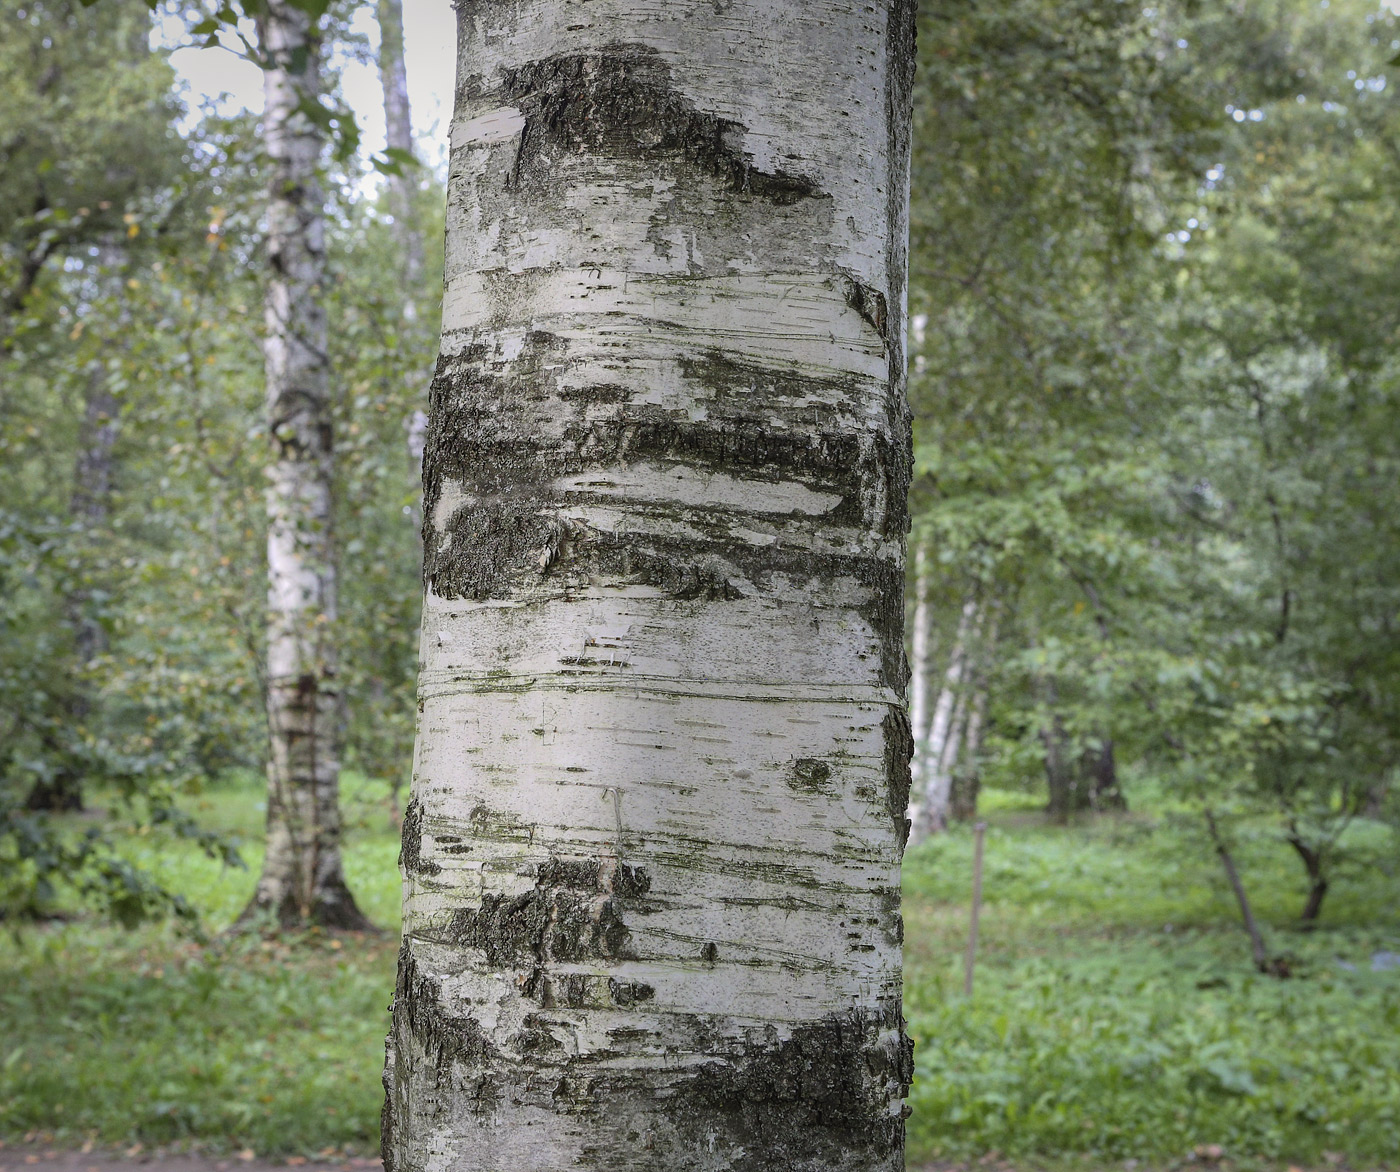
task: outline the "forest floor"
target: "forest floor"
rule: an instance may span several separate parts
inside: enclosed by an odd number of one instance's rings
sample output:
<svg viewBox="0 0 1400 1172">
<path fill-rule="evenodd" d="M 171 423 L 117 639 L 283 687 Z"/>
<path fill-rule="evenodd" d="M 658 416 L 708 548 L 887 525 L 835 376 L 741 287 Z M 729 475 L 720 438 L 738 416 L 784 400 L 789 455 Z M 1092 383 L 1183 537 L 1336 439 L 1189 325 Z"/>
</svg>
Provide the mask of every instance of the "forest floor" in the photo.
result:
<svg viewBox="0 0 1400 1172">
<path fill-rule="evenodd" d="M 1297 930 L 1302 875 L 1288 849 L 1262 827 L 1241 830 L 1238 858 L 1275 950 L 1292 956 L 1294 977 L 1284 982 L 1254 974 L 1227 890 L 1191 820 L 1160 803 L 1124 816 L 1050 827 L 1021 795 L 989 794 L 982 944 L 972 999 L 961 994 L 972 836 L 963 828 L 911 850 L 905 866 L 906 1010 L 917 1053 L 909 1133 L 910 1166 L 946 1172 L 1070 1172 L 1085 1170 L 1226 1172 L 1400 1169 L 1400 1012 L 1400 902 L 1393 837 L 1380 825 L 1358 824 L 1317 931 Z M 0 1172 L 110 1172 L 158 1157 L 162 1172 L 235 1172 L 263 1165 L 375 1167 L 382 1058 L 398 925 L 397 839 L 386 786 L 347 778 L 348 880 L 382 936 L 311 935 L 277 941 L 213 935 L 198 941 L 159 924 L 126 932 L 78 920 L 0 936 L 0 1159 Z M 130 837 L 127 851 L 199 906 L 212 933 L 232 921 L 248 896 L 257 870 L 261 793 L 252 778 L 214 786 L 191 804 L 204 823 L 244 836 L 247 870 L 224 869 L 162 831 Z"/>
<path fill-rule="evenodd" d="M 140 1145 L 124 1151 L 108 1152 L 87 1146 L 82 1149 L 58 1149 L 35 1143 L 10 1145 L 0 1142 L 0 1172 L 289 1172 L 356 1172 L 383 1168 L 378 1157 L 338 1157 L 318 1161 L 295 1156 L 274 1160 L 260 1159 L 248 1150 L 225 1157 L 146 1149 Z M 1085 1161 L 1051 1164 L 1004 1161 L 994 1153 L 977 1160 L 910 1166 L 907 1172 L 1073 1172 L 1189 1172 L 1232 1172 L 1234 1165 L 1231 1161 L 1182 1161 L 1169 1165 L 1145 1166 L 1131 1160 L 1107 1165 Z M 1331 1163 L 1316 1172 L 1360 1172 L 1344 1164 Z M 1315 1172 L 1299 1166 L 1279 1166 L 1276 1172 Z M 1396 1168 L 1377 1168 L 1368 1172 L 1397 1172 Z"/>
</svg>

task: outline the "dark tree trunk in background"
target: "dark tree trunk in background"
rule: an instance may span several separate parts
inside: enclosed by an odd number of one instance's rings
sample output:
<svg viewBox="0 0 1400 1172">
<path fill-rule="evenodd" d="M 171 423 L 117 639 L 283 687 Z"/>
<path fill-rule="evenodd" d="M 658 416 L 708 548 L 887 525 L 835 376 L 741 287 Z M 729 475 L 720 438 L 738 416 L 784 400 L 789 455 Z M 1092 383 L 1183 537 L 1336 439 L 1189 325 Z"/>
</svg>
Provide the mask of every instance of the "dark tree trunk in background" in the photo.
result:
<svg viewBox="0 0 1400 1172">
<path fill-rule="evenodd" d="M 1049 796 L 1046 813 L 1054 820 L 1064 821 L 1076 814 L 1091 811 L 1125 811 L 1127 805 L 1118 780 L 1113 742 L 1105 737 L 1096 748 L 1091 744 L 1075 752 L 1071 738 L 1067 735 L 1062 718 L 1056 713 L 1050 727 L 1042 730 L 1041 739 L 1045 749 L 1045 767 Z"/>
<path fill-rule="evenodd" d="M 1126 811 L 1127 805 L 1117 774 L 1114 744 L 1110 738 L 1102 738 L 1098 748 L 1086 747 L 1079 760 L 1090 808 L 1099 811 Z"/>
<path fill-rule="evenodd" d="M 1311 927 L 1316 923 L 1329 888 L 1329 880 L 1326 874 L 1324 852 L 1308 843 L 1294 830 L 1288 835 L 1287 840 L 1302 861 L 1309 881 L 1309 893 L 1300 918 L 1303 924 Z"/>
<path fill-rule="evenodd" d="M 1255 918 L 1243 882 L 1224 836 L 1221 832 L 1213 811 L 1207 809 L 1204 814 L 1209 834 L 1238 904 L 1243 924 L 1250 939 L 1252 958 L 1257 969 L 1263 973 L 1280 974 L 1281 966 L 1271 960 L 1260 928 Z"/>
</svg>

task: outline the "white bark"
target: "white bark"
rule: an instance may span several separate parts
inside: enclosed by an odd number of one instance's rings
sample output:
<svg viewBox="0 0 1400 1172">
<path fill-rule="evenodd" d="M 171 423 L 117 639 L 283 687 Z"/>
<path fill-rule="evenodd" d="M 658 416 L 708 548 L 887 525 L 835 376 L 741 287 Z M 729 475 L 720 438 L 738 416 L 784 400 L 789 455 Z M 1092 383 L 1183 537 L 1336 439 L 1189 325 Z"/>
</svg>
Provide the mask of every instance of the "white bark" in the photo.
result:
<svg viewBox="0 0 1400 1172">
<path fill-rule="evenodd" d="M 264 134 L 271 172 L 267 221 L 269 272 L 265 308 L 266 413 L 273 455 L 268 472 L 268 606 L 267 697 L 269 732 L 267 851 L 255 895 L 246 914 L 268 913 L 284 924 L 313 921 L 336 927 L 362 927 L 365 923 L 344 883 L 340 854 L 338 684 L 335 638 L 336 580 L 331 527 L 331 497 L 333 450 L 326 317 L 320 300 L 325 278 L 323 198 L 316 175 L 323 144 L 319 129 L 296 108 L 303 98 L 315 101 L 320 85 L 320 37 L 314 21 L 286 0 L 271 0 L 258 28 L 266 57 Z"/>
<path fill-rule="evenodd" d="M 460 54 L 448 211 L 447 296 L 425 463 L 426 560 L 419 732 L 403 852 L 405 934 L 386 1071 L 385 1160 L 390 1170 L 902 1169 L 902 1098 L 911 1066 L 902 1024 L 898 874 L 908 782 L 902 587 L 908 452 L 902 331 L 912 6 L 821 0 L 736 4 L 702 0 L 485 0 L 459 6 Z"/>
<path fill-rule="evenodd" d="M 958 693 L 953 712 L 949 733 L 944 742 L 937 766 L 940 777 L 950 790 L 953 777 L 959 761 L 969 718 L 969 696 L 967 688 L 963 686 Z"/>
<path fill-rule="evenodd" d="M 918 829 L 921 836 L 941 832 L 947 828 L 952 775 L 943 768 L 950 739 L 956 731 L 955 719 L 957 702 L 962 693 L 970 643 L 974 636 L 979 614 L 978 598 L 974 595 L 965 600 L 942 684 L 933 709 L 928 740 L 928 759 L 930 766 L 926 777 Z"/>
<path fill-rule="evenodd" d="M 964 672 L 963 693 L 957 722 L 959 730 L 954 751 L 944 767 L 949 785 L 949 817 L 969 819 L 975 815 L 980 784 L 978 759 L 981 749 L 989 696 L 988 679 L 992 658 L 996 652 L 999 623 L 999 605 L 995 600 L 979 614 L 976 643 L 969 651 Z"/>
</svg>

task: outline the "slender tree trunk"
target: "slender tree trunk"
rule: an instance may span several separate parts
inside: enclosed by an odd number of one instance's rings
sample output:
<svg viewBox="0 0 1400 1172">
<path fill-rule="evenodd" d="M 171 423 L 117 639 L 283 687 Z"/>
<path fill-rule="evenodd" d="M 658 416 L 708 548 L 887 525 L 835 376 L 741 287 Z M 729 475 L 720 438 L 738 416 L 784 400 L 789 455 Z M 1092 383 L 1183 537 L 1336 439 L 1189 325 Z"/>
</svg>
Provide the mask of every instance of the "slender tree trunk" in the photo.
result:
<svg viewBox="0 0 1400 1172">
<path fill-rule="evenodd" d="M 1205 815 L 1208 831 L 1234 893 L 1241 912 L 1242 920 L 1251 943 L 1252 958 L 1259 972 L 1272 973 L 1277 967 L 1271 963 L 1262 933 L 1254 916 L 1244 885 L 1227 844 L 1220 831 L 1213 811 L 1206 809 Z"/>
<path fill-rule="evenodd" d="M 415 154 L 405 67 L 402 0 L 378 0 L 377 14 L 381 37 L 379 69 L 383 93 L 388 148 Z M 394 221 L 394 239 L 399 252 L 404 296 L 404 316 L 411 321 L 417 317 L 416 297 L 420 294 L 425 267 L 423 241 L 414 211 L 415 182 L 412 171 L 405 169 L 402 174 L 389 176 L 388 183 L 390 205 Z"/>
<path fill-rule="evenodd" d="M 903 391 L 903 315 L 913 4 L 807 0 L 752 4 L 642 0 L 469 2 L 459 6 L 459 62 L 449 201 L 445 318 L 425 462 L 425 600 L 416 765 L 403 839 L 404 937 L 386 1066 L 385 1161 L 391 1172 L 605 1169 L 890 1172 L 903 1167 L 902 1105 L 912 1060 L 902 1024 L 899 884 L 911 746 L 902 624 L 909 434 Z"/>
<path fill-rule="evenodd" d="M 1127 803 L 1117 776 L 1115 747 L 1112 739 L 1103 736 L 1097 749 L 1086 749 L 1081 757 L 1080 766 L 1085 778 L 1083 788 L 1087 795 L 1089 806 L 1095 810 L 1126 811 Z"/>
<path fill-rule="evenodd" d="M 1067 753 L 1067 738 L 1061 717 L 1056 713 L 1040 734 L 1044 750 L 1044 760 L 1048 792 L 1047 813 L 1055 821 L 1066 821 L 1071 814 L 1087 807 L 1087 803 L 1080 801 L 1079 785 Z"/>
<path fill-rule="evenodd" d="M 323 198 L 317 175 L 323 144 L 321 132 L 298 108 L 300 102 L 316 100 L 320 82 L 321 41 L 317 23 L 288 0 L 271 0 L 258 26 L 266 57 L 264 129 L 270 168 L 265 360 L 267 422 L 272 450 L 267 494 L 269 599 L 267 698 L 269 734 L 267 849 L 260 879 L 244 918 L 269 915 L 283 926 L 313 923 L 342 928 L 367 927 L 342 877 L 338 784 L 340 744 L 336 635 L 336 576 L 332 535 L 333 435 L 326 318 L 322 300 L 325 277 Z"/>
<path fill-rule="evenodd" d="M 914 750 L 911 793 L 919 797 L 923 794 L 928 770 L 929 699 L 929 678 L 931 670 L 931 635 L 932 617 L 928 597 L 929 589 L 926 547 L 920 543 L 915 552 L 915 601 L 913 613 L 912 652 L 910 691 L 910 716 Z M 909 815 L 911 821 L 918 821 L 920 807 L 911 803 Z"/>
<path fill-rule="evenodd" d="M 951 785 L 952 776 L 959 763 L 969 717 L 969 696 L 967 687 L 963 686 L 957 697 L 949 734 L 944 743 L 937 767 L 942 777 Z"/>
<path fill-rule="evenodd" d="M 1076 761 L 1063 720 L 1058 710 L 1058 687 L 1054 677 L 1043 677 L 1037 684 L 1050 713 L 1050 721 L 1040 730 L 1040 738 L 1044 747 L 1044 764 L 1048 790 L 1047 813 L 1054 821 L 1065 822 L 1074 814 L 1092 808 L 1092 778 L 1085 775 L 1081 761 Z"/>
<path fill-rule="evenodd" d="M 974 688 L 966 725 L 961 767 L 953 773 L 950 800 L 950 818 L 956 821 L 971 821 L 977 814 L 980 780 L 978 757 L 981 749 L 988 697 L 987 688 L 983 685 Z"/>
<path fill-rule="evenodd" d="M 1310 927 L 1315 925 L 1330 885 L 1325 868 L 1325 857 L 1323 851 L 1311 845 L 1293 828 L 1286 839 L 1302 861 L 1309 881 L 1309 894 L 1300 918 L 1302 923 Z"/>
<path fill-rule="evenodd" d="M 941 767 L 947 753 L 948 741 L 954 735 L 957 702 L 961 694 L 969 648 L 979 617 L 979 604 L 974 594 L 966 600 L 962 609 L 943 683 L 933 709 L 928 740 L 928 770 L 922 799 L 918 829 L 920 836 L 942 832 L 948 825 L 951 780 Z"/>
</svg>

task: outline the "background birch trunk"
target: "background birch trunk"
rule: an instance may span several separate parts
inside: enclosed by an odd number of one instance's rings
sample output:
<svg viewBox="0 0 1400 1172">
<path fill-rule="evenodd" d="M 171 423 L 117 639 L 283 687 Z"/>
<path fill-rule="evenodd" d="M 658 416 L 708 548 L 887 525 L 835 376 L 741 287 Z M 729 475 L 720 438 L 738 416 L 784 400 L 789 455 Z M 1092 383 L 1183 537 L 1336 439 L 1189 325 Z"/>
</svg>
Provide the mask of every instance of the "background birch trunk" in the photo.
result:
<svg viewBox="0 0 1400 1172">
<path fill-rule="evenodd" d="M 404 55 L 402 0 L 379 0 L 377 10 L 381 39 L 378 61 L 386 121 L 386 144 L 389 149 L 415 155 Z M 425 269 L 423 242 L 417 227 L 414 205 L 416 182 L 411 168 L 405 167 L 401 174 L 388 176 L 389 201 L 394 221 L 394 240 L 399 252 L 404 293 L 403 310 L 406 320 L 413 321 L 418 316 L 416 299 Z"/>
<path fill-rule="evenodd" d="M 980 786 L 980 769 L 979 760 L 989 695 L 984 681 L 974 685 L 964 734 L 960 765 L 951 775 L 949 818 L 956 821 L 970 821 L 976 816 Z"/>
<path fill-rule="evenodd" d="M 974 594 L 966 600 L 962 608 L 948 663 L 930 722 L 927 757 L 929 763 L 925 778 L 918 827 L 919 837 L 941 832 L 947 828 L 950 780 L 940 767 L 948 748 L 949 739 L 956 733 L 955 720 L 957 704 L 961 691 L 970 645 L 980 613 L 977 599 Z"/>
<path fill-rule="evenodd" d="M 971 653 L 971 667 L 966 672 L 964 687 L 966 714 L 961 724 L 960 751 L 954 762 L 949 765 L 949 820 L 969 821 L 976 816 L 980 781 L 979 757 L 983 740 L 989 697 L 988 683 L 997 649 L 1001 609 L 1000 602 L 992 600 L 985 628 L 979 631 L 977 646 Z"/>
<path fill-rule="evenodd" d="M 384 1153 L 388 1169 L 892 1170 L 903 1168 L 902 1102 L 912 1065 L 902 1020 L 899 878 L 911 752 L 902 625 L 909 425 L 902 387 L 912 4 L 817 0 L 733 4 L 702 0 L 469 0 L 459 6 L 459 60 L 449 195 L 445 318 L 425 461 L 425 585 L 419 731 L 402 855 L 405 931 L 387 1060 Z"/>
<path fill-rule="evenodd" d="M 333 441 L 326 317 L 321 301 L 325 276 L 323 197 L 317 174 L 323 147 L 322 134 L 297 106 L 319 96 L 321 44 L 316 21 L 285 0 L 272 0 L 258 23 L 262 51 L 266 55 L 264 131 L 270 170 L 267 236 L 269 270 L 265 306 L 266 413 L 273 458 L 268 470 L 268 590 L 267 711 L 269 734 L 267 849 L 257 888 L 244 918 L 268 913 L 284 926 L 310 922 L 341 928 L 368 927 L 343 879 L 338 795 L 340 702 L 335 640 L 336 576 L 332 534 Z"/>
</svg>

